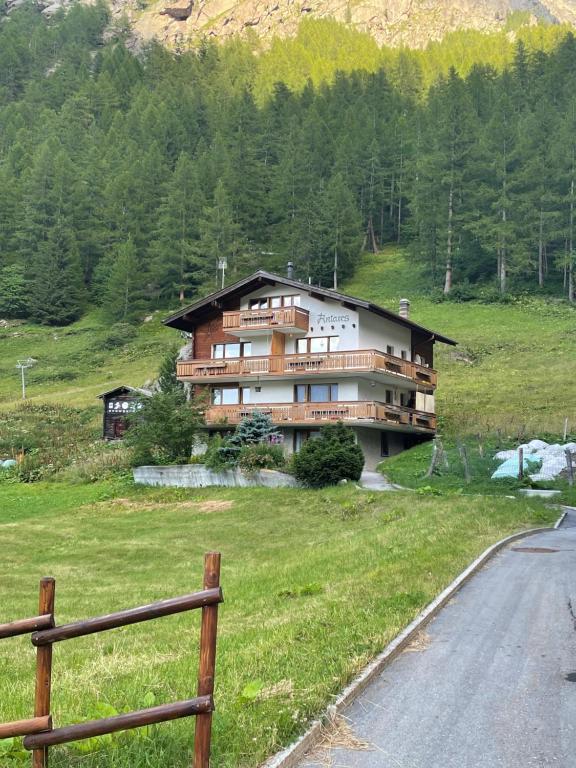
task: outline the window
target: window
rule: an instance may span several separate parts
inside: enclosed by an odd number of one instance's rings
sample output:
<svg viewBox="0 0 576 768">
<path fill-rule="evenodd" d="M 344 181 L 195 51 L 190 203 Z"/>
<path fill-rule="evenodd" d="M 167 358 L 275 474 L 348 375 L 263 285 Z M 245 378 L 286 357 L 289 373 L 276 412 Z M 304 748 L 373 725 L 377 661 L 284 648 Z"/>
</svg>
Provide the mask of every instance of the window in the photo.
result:
<svg viewBox="0 0 576 768">
<path fill-rule="evenodd" d="M 295 385 L 294 390 L 294 402 L 313 402 L 317 403 L 338 401 L 338 384 L 310 384 L 306 385 Z"/>
<path fill-rule="evenodd" d="M 215 359 L 230 358 L 247 357 L 251 357 L 251 342 L 246 342 L 242 343 L 228 343 L 214 344 L 212 347 L 212 358 Z"/>
<path fill-rule="evenodd" d="M 211 400 L 213 405 L 233 405 L 246 403 L 250 403 L 250 387 L 226 386 L 228 387 L 218 387 L 212 388 L 211 395 Z"/>
<path fill-rule="evenodd" d="M 296 345 L 296 351 L 300 354 L 307 354 L 333 352 L 338 350 L 340 341 L 340 336 L 331 336 L 329 337 L 317 337 L 298 339 Z"/>
<path fill-rule="evenodd" d="M 268 309 L 268 301 L 267 297 L 262 299 L 256 299 L 250 300 L 249 307 L 251 310 L 264 309 Z"/>
<path fill-rule="evenodd" d="M 394 356 L 395 353 L 394 346 L 390 345 L 387 345 L 386 350 L 387 354 L 393 356 Z"/>
<path fill-rule="evenodd" d="M 288 296 L 262 297 L 264 298 L 251 299 L 249 303 L 249 308 L 252 310 L 288 307 L 293 306 L 300 306 L 301 299 L 300 295 L 292 295 Z"/>
<path fill-rule="evenodd" d="M 294 451 L 297 452 L 301 449 L 304 443 L 309 439 L 317 439 L 320 435 L 320 430 L 296 430 L 294 433 Z"/>
<path fill-rule="evenodd" d="M 393 395 L 393 391 L 391 390 L 386 390 L 385 396 L 385 400 L 386 404 L 393 404 L 394 400 Z"/>
<path fill-rule="evenodd" d="M 403 360 L 407 360 L 407 352 L 406 350 L 402 350 L 401 353 L 401 357 Z"/>
<path fill-rule="evenodd" d="M 387 457 L 390 455 L 389 450 L 389 437 L 387 433 L 381 432 L 381 457 Z"/>
</svg>

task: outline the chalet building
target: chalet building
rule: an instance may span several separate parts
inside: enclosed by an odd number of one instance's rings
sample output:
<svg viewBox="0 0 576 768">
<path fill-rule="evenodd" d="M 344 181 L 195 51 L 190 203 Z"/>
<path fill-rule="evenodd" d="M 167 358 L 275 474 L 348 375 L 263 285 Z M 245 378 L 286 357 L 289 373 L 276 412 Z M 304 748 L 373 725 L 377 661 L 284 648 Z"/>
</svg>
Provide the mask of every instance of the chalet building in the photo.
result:
<svg viewBox="0 0 576 768">
<path fill-rule="evenodd" d="M 256 409 L 268 414 L 283 435 L 287 452 L 297 451 L 305 440 L 316 435 L 322 425 L 340 420 L 353 427 L 365 455 L 367 468 L 373 468 L 384 458 L 436 434 L 435 395 L 437 374 L 433 367 L 434 342 L 455 345 L 453 340 L 410 321 L 408 300 L 402 300 L 399 314 L 357 298 L 262 271 L 258 272 L 179 311 L 164 321 L 169 326 L 190 333 L 190 357 L 177 362 L 179 380 L 210 388 L 210 404 L 205 415 L 207 427 L 214 431 L 235 425 Z"/>
<path fill-rule="evenodd" d="M 122 385 L 97 396 L 103 401 L 103 439 L 108 440 L 122 439 L 128 427 L 128 418 L 141 408 L 143 399 L 152 395 L 151 391 L 144 389 Z"/>
</svg>

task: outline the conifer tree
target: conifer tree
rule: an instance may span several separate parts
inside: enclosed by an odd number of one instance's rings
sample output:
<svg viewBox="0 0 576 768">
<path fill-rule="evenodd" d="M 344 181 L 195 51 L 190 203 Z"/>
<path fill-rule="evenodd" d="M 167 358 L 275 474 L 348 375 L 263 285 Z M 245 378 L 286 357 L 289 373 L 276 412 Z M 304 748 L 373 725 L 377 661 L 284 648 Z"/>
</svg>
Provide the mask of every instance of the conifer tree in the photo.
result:
<svg viewBox="0 0 576 768">
<path fill-rule="evenodd" d="M 62 222 L 57 222 L 50 230 L 46 239 L 42 241 L 32 260 L 29 288 L 30 292 L 29 308 L 31 319 L 41 323 L 51 325 L 66 325 L 79 318 L 85 306 L 86 294 L 77 245 L 73 232 Z"/>
<path fill-rule="evenodd" d="M 125 242 L 120 244 L 112 251 L 108 260 L 108 269 L 104 279 L 103 290 L 103 307 L 107 315 L 116 321 L 130 322 L 136 319 L 143 309 L 143 289 L 144 277 L 133 240 L 129 237 Z"/>
</svg>

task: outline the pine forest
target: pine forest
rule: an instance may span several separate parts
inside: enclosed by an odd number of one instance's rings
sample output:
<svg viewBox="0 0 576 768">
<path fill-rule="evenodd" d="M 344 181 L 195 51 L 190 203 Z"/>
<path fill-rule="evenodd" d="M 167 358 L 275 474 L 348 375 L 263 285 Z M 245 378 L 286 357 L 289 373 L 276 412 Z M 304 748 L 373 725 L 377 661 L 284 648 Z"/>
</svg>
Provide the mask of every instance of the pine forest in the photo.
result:
<svg viewBox="0 0 576 768">
<path fill-rule="evenodd" d="M 422 51 L 380 49 L 370 38 L 329 21 L 304 24 L 297 40 L 276 41 L 264 51 L 249 36 L 220 45 L 204 41 L 190 51 L 169 51 L 156 44 L 131 52 L 122 24 L 111 25 L 105 5 L 76 6 L 47 20 L 33 5 L 24 5 L 0 19 L 0 317 L 25 318 L 49 325 L 64 325 L 78 319 L 89 305 L 98 305 L 114 322 L 129 322 L 151 309 L 174 307 L 218 286 L 217 260 L 227 258 L 227 283 L 260 268 L 284 272 L 287 261 L 293 261 L 297 278 L 327 286 L 352 274 L 362 251 L 378 252 L 389 242 L 405 246 L 413 268 L 425 276 L 430 294 L 440 299 L 501 301 L 518 292 L 534 292 L 574 301 L 576 170 L 576 39 L 565 27 L 522 28 L 513 35 L 458 32 Z"/>
</svg>

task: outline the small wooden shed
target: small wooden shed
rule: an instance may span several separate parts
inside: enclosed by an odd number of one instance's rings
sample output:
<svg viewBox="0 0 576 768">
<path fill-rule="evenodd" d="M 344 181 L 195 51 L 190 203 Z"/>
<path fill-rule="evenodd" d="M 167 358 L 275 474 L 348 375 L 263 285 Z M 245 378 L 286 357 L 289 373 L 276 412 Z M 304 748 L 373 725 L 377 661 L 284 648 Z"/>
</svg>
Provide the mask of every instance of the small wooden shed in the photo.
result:
<svg viewBox="0 0 576 768">
<path fill-rule="evenodd" d="M 140 388 L 136 388 L 125 385 L 121 385 L 98 396 L 103 402 L 104 407 L 103 416 L 103 440 L 113 440 L 122 439 L 128 425 L 128 417 L 138 411 L 142 406 L 143 399 L 151 396 L 153 392 Z"/>
</svg>

